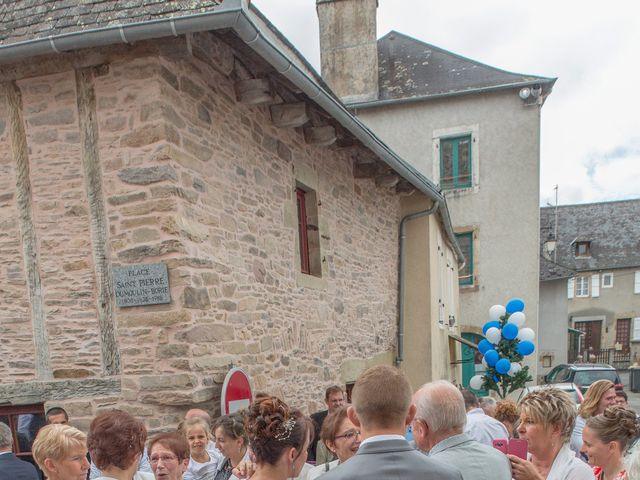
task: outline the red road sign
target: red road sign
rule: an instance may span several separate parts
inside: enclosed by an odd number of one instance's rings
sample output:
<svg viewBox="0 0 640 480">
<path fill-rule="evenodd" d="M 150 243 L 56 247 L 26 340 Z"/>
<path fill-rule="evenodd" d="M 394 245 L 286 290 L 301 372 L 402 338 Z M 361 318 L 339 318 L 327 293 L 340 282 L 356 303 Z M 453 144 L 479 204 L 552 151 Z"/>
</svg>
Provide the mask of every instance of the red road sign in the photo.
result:
<svg viewBox="0 0 640 480">
<path fill-rule="evenodd" d="M 249 406 L 252 400 L 252 392 L 250 380 L 247 374 L 241 368 L 232 368 L 227 374 L 223 384 L 221 398 L 221 411 L 223 415 L 228 415 Z"/>
</svg>

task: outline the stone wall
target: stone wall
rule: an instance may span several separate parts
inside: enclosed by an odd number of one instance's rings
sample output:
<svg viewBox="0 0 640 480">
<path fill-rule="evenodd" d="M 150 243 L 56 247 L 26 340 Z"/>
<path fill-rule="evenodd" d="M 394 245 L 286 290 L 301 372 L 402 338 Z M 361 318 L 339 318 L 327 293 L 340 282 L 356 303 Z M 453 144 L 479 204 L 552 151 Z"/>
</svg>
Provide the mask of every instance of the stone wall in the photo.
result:
<svg viewBox="0 0 640 480">
<path fill-rule="evenodd" d="M 249 106 L 236 102 L 229 67 L 233 65 L 232 51 L 213 36 L 199 36 L 192 47 L 209 51 L 207 64 L 189 55 L 180 38 L 167 45 L 166 54 L 112 56 L 106 65 L 80 73 L 71 71 L 19 80 L 31 179 L 32 218 L 37 246 L 37 269 L 41 275 L 44 325 L 50 351 L 43 360 L 51 373 L 70 392 L 67 399 L 52 395 L 46 377 L 36 375 L 33 333 L 20 227 L 17 217 L 15 159 L 6 103 L 1 104 L 0 171 L 0 332 L 0 379 L 4 385 L 19 381 L 31 382 L 48 405 L 65 405 L 81 427 L 100 408 L 118 405 L 144 418 L 152 429 L 176 424 L 187 407 L 195 403 L 216 411 L 220 385 L 230 365 L 243 367 L 253 379 L 255 389 L 269 391 L 310 412 L 320 408 L 326 385 L 341 382 L 341 366 L 345 361 L 369 359 L 392 352 L 395 341 L 399 199 L 370 180 L 353 180 L 352 150 L 306 145 L 301 130 L 279 129 L 271 124 L 268 106 Z M 168 265 L 172 304 L 119 309 L 102 301 L 113 294 L 100 265 L 103 260 L 109 265 L 162 262 Z M 316 176 L 321 235 L 322 282 L 305 282 L 298 272 L 295 187 L 302 171 Z M 68 387 L 69 379 L 102 377 L 112 370 L 122 383 L 91 398 Z M 104 221 L 108 239 L 100 239 L 98 222 Z M 115 331 L 115 346 L 109 347 L 109 328 Z M 111 370 L 105 367 L 109 355 L 115 355 Z M 94 140 L 90 132 L 94 122 L 98 135 Z"/>
</svg>

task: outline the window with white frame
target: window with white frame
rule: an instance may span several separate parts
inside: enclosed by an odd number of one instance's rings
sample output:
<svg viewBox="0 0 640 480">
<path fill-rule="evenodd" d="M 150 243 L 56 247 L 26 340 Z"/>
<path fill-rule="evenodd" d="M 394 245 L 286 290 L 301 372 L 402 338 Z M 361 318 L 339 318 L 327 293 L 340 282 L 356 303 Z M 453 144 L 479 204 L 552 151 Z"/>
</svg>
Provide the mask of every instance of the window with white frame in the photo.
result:
<svg viewBox="0 0 640 480">
<path fill-rule="evenodd" d="M 637 317 L 633 318 L 633 327 L 631 341 L 640 341 L 640 317 Z"/>
<path fill-rule="evenodd" d="M 613 273 L 606 273 L 602 274 L 602 288 L 612 288 L 613 286 Z"/>
<path fill-rule="evenodd" d="M 576 276 L 575 279 L 575 297 L 589 297 L 589 276 Z"/>
</svg>

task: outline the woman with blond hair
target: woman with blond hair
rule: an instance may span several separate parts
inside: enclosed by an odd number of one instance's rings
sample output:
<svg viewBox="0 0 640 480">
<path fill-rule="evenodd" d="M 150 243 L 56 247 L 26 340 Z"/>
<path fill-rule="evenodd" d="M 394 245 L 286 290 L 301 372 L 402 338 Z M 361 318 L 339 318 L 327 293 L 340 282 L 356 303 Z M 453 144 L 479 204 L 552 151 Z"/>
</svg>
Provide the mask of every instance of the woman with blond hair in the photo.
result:
<svg viewBox="0 0 640 480">
<path fill-rule="evenodd" d="M 616 395 L 614 383 L 605 379 L 597 381 L 590 385 L 579 408 L 574 429 L 571 436 L 570 445 L 576 456 L 586 461 L 586 460 L 580 452 L 582 445 L 582 433 L 587 419 L 593 416 L 603 413 L 607 407 L 612 406 L 616 404 Z"/>
<path fill-rule="evenodd" d="M 38 466 L 42 469 L 49 480 L 86 480 L 89 464 L 87 457 L 86 435 L 79 430 L 68 425 L 58 424 L 52 424 L 44 427 L 39 431 L 32 447 L 32 454 Z"/>
<path fill-rule="evenodd" d="M 608 408 L 602 413 L 587 419 L 583 434 L 583 441 L 582 452 L 587 455 L 588 463 L 593 466 L 594 473 L 596 480 L 623 480 L 627 478 L 625 468 L 623 464 L 623 459 L 628 447 L 638 434 L 639 430 L 634 411 L 620 406 L 613 406 Z"/>
<path fill-rule="evenodd" d="M 515 480 L 593 480 L 594 476 L 591 468 L 575 456 L 569 447 L 569 440 L 575 422 L 576 412 L 574 403 L 566 393 L 554 388 L 546 388 L 529 393 L 520 403 L 520 422 L 518 428 L 518 432 L 521 439 L 527 440 L 528 444 L 529 460 L 525 460 L 513 455 L 508 455 L 512 468 L 512 473 Z"/>
</svg>

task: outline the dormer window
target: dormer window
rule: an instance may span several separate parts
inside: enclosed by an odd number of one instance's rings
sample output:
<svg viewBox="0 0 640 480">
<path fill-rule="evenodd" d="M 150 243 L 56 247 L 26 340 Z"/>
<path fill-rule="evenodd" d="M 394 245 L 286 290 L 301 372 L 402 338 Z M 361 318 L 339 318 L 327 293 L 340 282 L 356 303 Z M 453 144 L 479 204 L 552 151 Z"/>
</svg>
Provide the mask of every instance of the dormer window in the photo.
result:
<svg viewBox="0 0 640 480">
<path fill-rule="evenodd" d="M 589 257 L 591 256 L 590 249 L 590 243 L 592 242 L 586 241 L 578 241 L 574 243 L 575 249 L 575 254 L 574 252 L 575 257 Z"/>
</svg>

